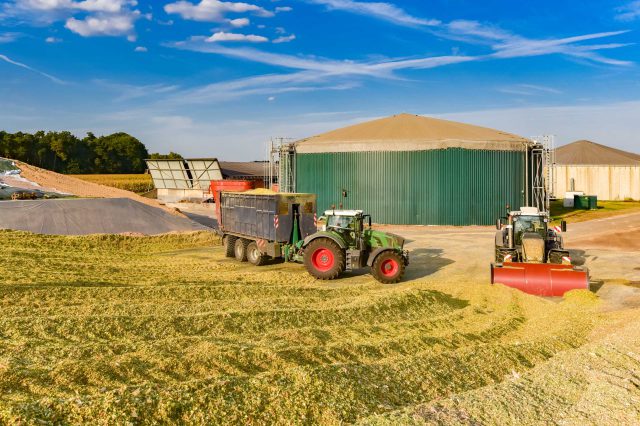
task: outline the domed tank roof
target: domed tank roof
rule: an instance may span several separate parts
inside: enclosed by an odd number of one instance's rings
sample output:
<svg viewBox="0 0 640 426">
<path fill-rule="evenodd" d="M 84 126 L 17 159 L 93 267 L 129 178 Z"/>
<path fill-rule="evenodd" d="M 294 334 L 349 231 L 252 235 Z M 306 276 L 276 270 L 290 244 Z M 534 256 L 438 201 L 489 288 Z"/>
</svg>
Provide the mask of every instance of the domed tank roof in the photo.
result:
<svg viewBox="0 0 640 426">
<path fill-rule="evenodd" d="M 346 127 L 301 140 L 296 142 L 296 152 L 301 153 L 383 151 L 420 151 L 436 149 L 459 148 L 478 150 L 523 151 L 532 143 L 529 139 L 509 133 L 487 128 L 456 122 L 409 114 L 400 114 Z"/>
<path fill-rule="evenodd" d="M 555 151 L 556 159 L 556 163 L 560 165 L 609 165 L 636 166 L 640 166 L 640 155 L 633 153 L 624 151 L 586 140 L 580 140 L 569 144 L 558 147 Z"/>
</svg>

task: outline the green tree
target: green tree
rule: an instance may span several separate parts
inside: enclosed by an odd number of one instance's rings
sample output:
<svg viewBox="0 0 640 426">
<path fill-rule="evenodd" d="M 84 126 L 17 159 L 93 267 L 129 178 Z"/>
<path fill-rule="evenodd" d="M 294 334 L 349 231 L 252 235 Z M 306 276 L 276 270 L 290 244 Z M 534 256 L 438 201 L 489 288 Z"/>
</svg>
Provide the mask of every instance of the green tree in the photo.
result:
<svg viewBox="0 0 640 426">
<path fill-rule="evenodd" d="M 183 157 L 179 154 L 172 151 L 168 154 L 164 154 L 154 153 L 150 154 L 149 159 L 154 159 L 158 160 L 163 159 L 183 159 Z"/>
<path fill-rule="evenodd" d="M 39 131 L 33 134 L 19 132 L 11 134 L 5 131 L 0 131 L 0 156 L 23 161 L 44 168 L 64 173 L 141 173 L 145 171 L 146 167 L 144 160 L 150 156 L 143 143 L 131 135 L 121 132 L 105 136 L 97 137 L 90 131 L 85 138 L 80 139 L 68 131 L 58 132 L 49 132 Z M 178 155 L 173 153 L 168 155 Z"/>
<path fill-rule="evenodd" d="M 126 133 L 121 132 L 110 135 L 100 137 L 90 141 L 90 146 L 93 150 L 96 156 L 94 162 L 96 169 L 95 173 L 143 173 L 146 168 L 145 159 L 148 158 L 149 154 L 145 146 L 136 138 Z"/>
</svg>

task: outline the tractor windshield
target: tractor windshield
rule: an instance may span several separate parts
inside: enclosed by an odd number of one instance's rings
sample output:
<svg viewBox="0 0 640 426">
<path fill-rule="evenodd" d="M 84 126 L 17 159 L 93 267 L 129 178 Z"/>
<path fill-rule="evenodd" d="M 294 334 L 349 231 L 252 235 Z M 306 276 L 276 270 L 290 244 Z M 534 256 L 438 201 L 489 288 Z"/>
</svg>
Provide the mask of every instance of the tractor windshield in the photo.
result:
<svg viewBox="0 0 640 426">
<path fill-rule="evenodd" d="M 349 228 L 353 229 L 353 224 L 356 218 L 352 216 L 329 216 L 328 218 L 327 227 L 345 228 Z"/>
<path fill-rule="evenodd" d="M 514 219 L 514 233 L 516 245 L 521 245 L 522 241 L 522 237 L 524 233 L 539 233 L 544 239 L 546 236 L 546 225 L 543 218 L 539 216 L 519 216 Z"/>
</svg>

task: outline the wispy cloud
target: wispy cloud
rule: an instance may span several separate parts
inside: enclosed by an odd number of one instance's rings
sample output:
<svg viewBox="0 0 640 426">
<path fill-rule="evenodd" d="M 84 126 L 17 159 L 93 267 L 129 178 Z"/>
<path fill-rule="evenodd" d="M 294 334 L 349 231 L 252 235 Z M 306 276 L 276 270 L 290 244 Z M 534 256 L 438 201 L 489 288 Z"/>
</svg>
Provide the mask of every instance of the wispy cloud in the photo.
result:
<svg viewBox="0 0 640 426">
<path fill-rule="evenodd" d="M 205 22 L 224 22 L 226 13 L 251 13 L 257 16 L 264 17 L 273 17 L 274 13 L 258 5 L 241 2 L 227 2 L 215 0 L 205 0 L 195 3 L 188 1 L 182 0 L 167 4 L 164 7 L 165 12 L 169 14 L 176 14 L 184 19 Z"/>
<path fill-rule="evenodd" d="M 562 94 L 563 92 L 557 89 L 550 87 L 540 85 L 526 84 L 518 84 L 516 85 L 498 88 L 498 91 L 508 94 L 520 95 L 525 96 L 546 95 L 553 95 Z"/>
<path fill-rule="evenodd" d="M 23 36 L 23 34 L 18 32 L 7 32 L 3 33 L 0 33 L 0 44 L 5 43 L 10 43 L 15 41 L 18 39 Z"/>
<path fill-rule="evenodd" d="M 180 87 L 176 85 L 160 84 L 140 85 L 136 85 L 120 83 L 116 83 L 111 81 L 99 79 L 94 79 L 92 82 L 111 91 L 116 92 L 115 101 L 119 102 L 142 98 L 152 97 L 160 95 L 165 95 L 177 91 Z"/>
<path fill-rule="evenodd" d="M 251 34 L 246 34 L 223 32 L 217 32 L 204 40 L 207 42 L 239 42 L 262 43 L 270 41 L 268 38 L 262 36 Z"/>
<path fill-rule="evenodd" d="M 368 2 L 349 0 L 307 0 L 311 3 L 325 6 L 330 10 L 338 10 L 372 17 L 397 24 L 413 26 L 436 26 L 441 24 L 440 20 L 419 18 L 410 14 L 403 9 L 391 3 L 381 2 Z"/>
<path fill-rule="evenodd" d="M 632 62 L 606 58 L 593 52 L 600 50 L 613 49 L 628 46 L 627 44 L 582 45 L 577 43 L 598 39 L 612 37 L 626 33 L 629 31 L 615 31 L 613 32 L 605 32 L 555 39 L 548 39 L 536 40 L 515 36 L 494 45 L 495 53 L 490 56 L 497 58 L 511 58 L 537 56 L 553 54 L 560 54 L 582 58 L 597 62 L 613 65 L 628 65 Z"/>
<path fill-rule="evenodd" d="M 292 34 L 287 36 L 282 36 L 275 38 L 272 42 L 276 44 L 283 43 L 287 43 L 292 41 L 296 39 L 296 35 Z"/>
<path fill-rule="evenodd" d="M 190 104 L 200 104 L 227 101 L 249 96 L 271 96 L 278 94 L 296 92 L 308 92 L 320 90 L 347 90 L 358 86 L 358 83 L 346 81 L 337 83 L 334 79 L 330 79 L 324 74 L 311 71 L 302 71 L 297 73 L 264 75 L 214 83 L 199 87 L 180 91 L 161 101 L 165 105 Z"/>
<path fill-rule="evenodd" d="M 392 79 L 403 79 L 399 71 L 414 69 L 429 69 L 469 62 L 555 54 L 562 54 L 591 61 L 613 65 L 626 65 L 630 62 L 607 58 L 596 52 L 603 50 L 619 48 L 627 45 L 618 43 L 602 44 L 583 44 L 589 41 L 620 35 L 626 31 L 596 33 L 556 39 L 534 40 L 524 38 L 500 29 L 483 26 L 467 21 L 457 21 L 453 27 L 458 35 L 473 35 L 487 42 L 491 52 L 478 55 L 451 55 L 405 58 L 390 58 L 367 61 L 330 59 L 313 56 L 299 56 L 274 53 L 245 47 L 232 48 L 209 42 L 203 37 L 195 37 L 190 40 L 168 44 L 168 46 L 181 49 L 221 55 L 295 71 L 290 73 L 265 75 L 227 82 L 217 83 L 181 93 L 182 101 L 205 102 L 211 99 L 227 99 L 258 95 L 269 95 L 275 93 L 318 90 L 329 87 L 336 91 L 357 86 L 361 78 Z M 558 94 L 557 90 L 549 87 L 526 84 L 498 89 L 505 93 L 531 96 L 535 94 Z M 343 82 L 335 85 L 336 77 Z"/>
<path fill-rule="evenodd" d="M 616 8 L 616 19 L 627 22 L 636 20 L 640 18 L 640 0 L 635 0 L 630 2 L 623 6 Z"/>
<path fill-rule="evenodd" d="M 627 44 L 589 45 L 583 45 L 577 44 L 586 41 L 623 34 L 628 31 L 621 31 L 596 33 L 564 38 L 532 39 L 521 36 L 492 24 L 469 20 L 454 20 L 448 23 L 435 19 L 427 19 L 411 15 L 395 4 L 386 2 L 364 2 L 352 0 L 305 0 L 310 3 L 324 5 L 331 10 L 338 10 L 368 16 L 375 19 L 381 19 L 398 25 L 412 27 L 422 27 L 435 34 L 444 38 L 475 44 L 488 45 L 494 52 L 488 56 L 495 58 L 509 58 L 558 54 L 584 59 L 592 62 L 617 66 L 630 65 L 630 61 L 612 59 L 594 52 L 599 50 L 612 49 L 627 46 Z M 640 16 L 640 0 L 635 0 L 621 9 L 623 19 L 630 20 Z"/>
<path fill-rule="evenodd" d="M 367 62 L 350 60 L 338 60 L 314 57 L 307 57 L 279 54 L 248 48 L 231 48 L 204 43 L 199 39 L 175 43 L 169 45 L 181 49 L 216 54 L 285 68 L 318 72 L 328 76 L 333 75 L 349 75 L 372 76 L 384 78 L 399 78 L 393 75 L 393 71 L 404 69 L 425 69 L 463 62 L 477 60 L 481 57 L 455 56 L 443 56 L 406 59 L 391 59 Z"/>
<path fill-rule="evenodd" d="M 250 48 L 231 48 L 206 42 L 201 39 L 193 39 L 188 41 L 171 44 L 171 47 L 207 53 L 212 53 L 249 61 L 261 63 L 294 71 L 280 74 L 270 74 L 216 83 L 188 90 L 180 91 L 171 97 L 173 103 L 199 103 L 235 99 L 248 96 L 265 95 L 293 92 L 305 92 L 321 90 L 345 90 L 359 87 L 361 78 L 400 79 L 394 72 L 405 69 L 425 69 L 481 59 L 476 57 L 456 56 L 426 57 L 420 58 L 387 59 L 372 61 L 335 60 L 310 56 L 306 57 L 272 53 Z"/>
<path fill-rule="evenodd" d="M 47 78 L 55 83 L 60 84 L 66 84 L 64 81 L 44 72 L 38 70 L 23 63 L 18 62 L 11 59 L 5 55 L 0 54 L 0 60 L 4 61 L 8 63 L 16 66 L 30 71 L 38 74 Z"/>
</svg>

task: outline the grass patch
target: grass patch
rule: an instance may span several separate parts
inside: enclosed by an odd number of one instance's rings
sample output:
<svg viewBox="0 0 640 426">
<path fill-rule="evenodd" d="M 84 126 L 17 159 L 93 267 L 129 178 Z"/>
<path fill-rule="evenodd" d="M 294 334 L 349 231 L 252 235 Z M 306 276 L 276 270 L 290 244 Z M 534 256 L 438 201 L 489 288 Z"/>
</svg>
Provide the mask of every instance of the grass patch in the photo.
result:
<svg viewBox="0 0 640 426">
<path fill-rule="evenodd" d="M 87 175 L 72 175 L 74 177 L 90 182 L 126 190 L 137 193 L 143 193 L 154 189 L 153 180 L 149 174 L 91 174 Z"/>
<path fill-rule="evenodd" d="M 569 223 L 573 223 L 596 219 L 604 218 L 632 212 L 640 211 L 640 202 L 636 201 L 598 201 L 598 210 L 579 210 L 571 208 L 564 208 L 562 200 L 551 201 L 550 211 L 552 221 L 557 222 L 564 220 Z"/>
<path fill-rule="evenodd" d="M 258 268 L 226 259 L 218 238 L 209 233 L 146 237 L 124 236 L 47 237 L 22 232 L 0 231 L 0 311 L 0 423 L 117 424 L 133 423 L 236 424 L 334 424 L 355 422 L 502 382 L 514 371 L 526 372 L 557 354 L 583 345 L 599 316 L 593 314 L 598 302 L 588 293 L 557 303 L 482 282 L 440 282 L 416 281 L 389 286 L 379 284 L 368 275 L 354 276 L 327 284 L 310 277 L 299 264 L 276 264 Z"/>
</svg>

